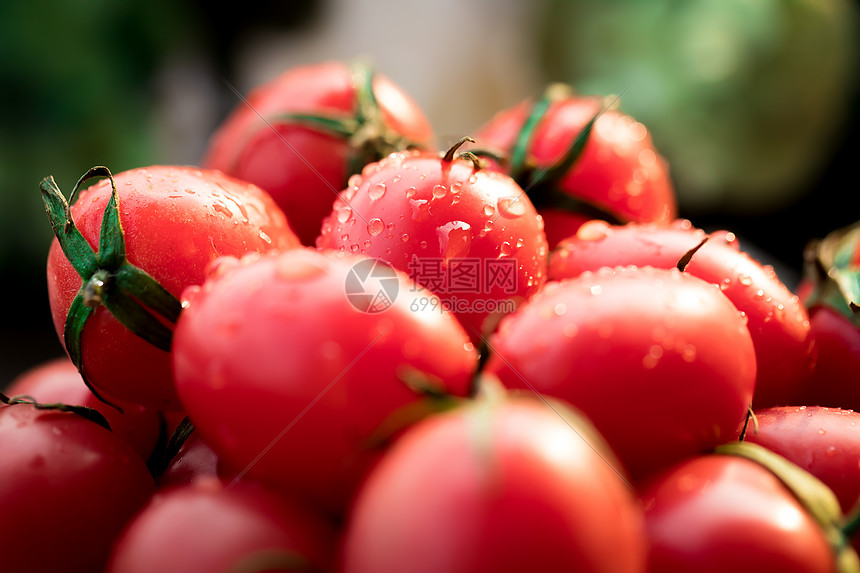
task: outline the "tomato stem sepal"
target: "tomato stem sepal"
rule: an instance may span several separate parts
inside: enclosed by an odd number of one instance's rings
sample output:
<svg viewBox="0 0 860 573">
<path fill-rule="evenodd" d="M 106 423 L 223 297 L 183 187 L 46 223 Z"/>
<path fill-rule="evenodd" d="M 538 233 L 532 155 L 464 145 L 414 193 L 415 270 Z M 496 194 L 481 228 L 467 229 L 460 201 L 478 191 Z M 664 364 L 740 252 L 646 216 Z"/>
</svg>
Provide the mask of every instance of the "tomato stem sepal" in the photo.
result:
<svg viewBox="0 0 860 573">
<path fill-rule="evenodd" d="M 103 166 L 96 166 L 91 168 L 79 179 L 67 201 L 51 175 L 44 178 L 40 185 L 44 205 L 55 236 L 64 255 L 81 278 L 82 284 L 68 311 L 64 327 L 63 340 L 67 352 L 89 388 L 100 400 L 121 410 L 98 393 L 88 380 L 83 368 L 83 350 L 81 342 L 84 327 L 97 308 L 103 306 L 128 330 L 157 348 L 169 353 L 172 340 L 172 325 L 178 320 L 182 304 L 151 275 L 128 261 L 124 234 L 120 218 L 118 193 L 116 183 L 109 169 Z M 112 192 L 103 214 L 97 252 L 77 228 L 71 215 L 70 205 L 74 202 L 83 183 L 97 177 L 108 177 Z"/>
<path fill-rule="evenodd" d="M 0 391 L 0 404 L 8 406 L 12 406 L 20 404 L 27 404 L 38 410 L 51 410 L 61 412 L 71 412 L 89 420 L 103 427 L 109 431 L 113 431 L 106 418 L 96 409 L 90 407 L 78 405 L 71 405 L 63 403 L 43 403 L 36 401 L 32 396 L 22 395 L 8 396 Z"/>
</svg>

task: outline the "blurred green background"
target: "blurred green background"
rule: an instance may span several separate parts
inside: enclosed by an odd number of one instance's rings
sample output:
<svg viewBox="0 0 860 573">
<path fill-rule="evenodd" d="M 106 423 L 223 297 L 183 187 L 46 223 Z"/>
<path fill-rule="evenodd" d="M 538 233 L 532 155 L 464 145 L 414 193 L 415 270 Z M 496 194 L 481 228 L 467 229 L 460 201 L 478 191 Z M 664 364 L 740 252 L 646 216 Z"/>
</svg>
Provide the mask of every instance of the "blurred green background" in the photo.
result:
<svg viewBox="0 0 860 573">
<path fill-rule="evenodd" d="M 498 111 L 540 91 L 547 80 L 567 81 L 584 93 L 624 93 L 620 107 L 650 127 L 659 150 L 669 159 L 683 214 L 704 228 L 723 227 L 735 231 L 750 249 L 775 265 L 788 284 L 796 281 L 805 242 L 860 218 L 850 199 L 856 187 L 853 136 L 858 127 L 858 4 L 852 0 L 493 0 L 418 2 L 379 0 L 321 0 L 296 3 L 255 0 L 216 8 L 205 2 L 79 0 L 75 1 L 0 2 L 0 278 L 4 307 L 0 337 L 0 386 L 30 365 L 63 352 L 50 323 L 43 265 L 51 236 L 38 191 L 39 180 L 50 174 L 67 193 L 87 168 L 101 163 L 117 171 L 155 163 L 197 163 L 216 125 L 238 102 L 233 87 L 243 93 L 289 67 L 327 59 L 367 58 L 415 98 L 435 125 L 441 145 L 471 132 Z"/>
</svg>

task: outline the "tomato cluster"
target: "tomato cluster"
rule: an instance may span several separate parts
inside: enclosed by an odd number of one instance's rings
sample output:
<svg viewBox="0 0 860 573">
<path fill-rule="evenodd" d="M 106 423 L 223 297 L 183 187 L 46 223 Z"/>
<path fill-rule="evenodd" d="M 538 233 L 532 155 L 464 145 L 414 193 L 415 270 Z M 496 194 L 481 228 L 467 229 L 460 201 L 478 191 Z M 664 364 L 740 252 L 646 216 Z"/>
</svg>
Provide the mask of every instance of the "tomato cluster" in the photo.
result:
<svg viewBox="0 0 860 573">
<path fill-rule="evenodd" d="M 644 126 L 611 102 L 553 84 L 540 96 L 498 113 L 482 130 L 437 150 L 429 123 L 413 100 L 390 80 L 365 67 L 326 62 L 291 69 L 242 100 L 214 136 L 200 166 L 152 165 L 114 174 L 105 166 L 90 168 L 67 197 L 50 176 L 41 182 L 42 195 L 55 236 L 46 264 L 50 309 L 68 357 L 33 366 L 0 393 L 0 560 L 4 571 L 211 572 L 244 571 L 434 572 L 579 571 L 615 573 L 713 571 L 859 572 L 860 435 L 856 378 L 860 361 L 860 229 L 841 229 L 809 246 L 803 284 L 796 294 L 728 230 L 706 231 L 679 217 L 668 168 Z"/>
</svg>

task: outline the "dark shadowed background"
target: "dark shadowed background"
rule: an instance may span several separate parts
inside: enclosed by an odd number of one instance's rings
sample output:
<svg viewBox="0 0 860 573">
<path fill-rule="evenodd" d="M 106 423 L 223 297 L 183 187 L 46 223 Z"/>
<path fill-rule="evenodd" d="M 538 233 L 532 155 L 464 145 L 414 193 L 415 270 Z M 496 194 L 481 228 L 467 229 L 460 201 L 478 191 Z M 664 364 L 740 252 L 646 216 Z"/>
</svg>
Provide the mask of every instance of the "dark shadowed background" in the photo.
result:
<svg viewBox="0 0 860 573">
<path fill-rule="evenodd" d="M 431 118 L 442 146 L 468 134 L 501 109 L 539 92 L 547 81 L 566 81 L 583 93 L 624 94 L 620 107 L 650 128 L 659 150 L 670 162 L 683 215 L 700 227 L 733 229 L 747 249 L 774 266 L 790 287 L 798 280 L 805 243 L 860 218 L 852 198 L 857 185 L 852 144 L 858 128 L 858 4 L 851 0 L 651 0 L 491 0 L 416 2 L 381 0 L 319 0 L 294 3 L 256 0 L 215 8 L 204 2 L 82 0 L 72 3 L 36 0 L 0 3 L 0 282 L 3 308 L 0 326 L 0 386 L 28 367 L 62 352 L 48 313 L 44 266 L 51 235 L 38 192 L 38 181 L 50 174 L 67 193 L 87 168 L 102 163 L 115 172 L 155 163 L 193 164 L 199 161 L 211 132 L 238 101 L 230 86 L 243 93 L 291 66 L 323 60 L 364 57 L 408 91 Z"/>
</svg>

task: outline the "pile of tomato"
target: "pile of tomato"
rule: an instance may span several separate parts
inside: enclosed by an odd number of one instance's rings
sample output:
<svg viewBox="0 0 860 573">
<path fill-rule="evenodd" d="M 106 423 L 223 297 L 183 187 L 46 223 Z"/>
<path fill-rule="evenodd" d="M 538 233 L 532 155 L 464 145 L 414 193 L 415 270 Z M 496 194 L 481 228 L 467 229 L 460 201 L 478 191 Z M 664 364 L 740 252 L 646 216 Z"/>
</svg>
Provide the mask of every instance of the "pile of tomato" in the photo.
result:
<svg viewBox="0 0 860 573">
<path fill-rule="evenodd" d="M 621 111 L 616 99 L 583 95 L 561 84 L 498 114 L 477 131 L 439 150 L 430 123 L 410 96 L 385 76 L 365 66 L 329 61 L 291 69 L 243 97 L 214 135 L 200 166 L 151 165 L 113 174 L 107 166 L 92 167 L 67 194 L 48 176 L 40 187 L 55 237 L 47 259 L 48 304 L 68 357 L 35 366 L 5 387 L 0 406 L 0 565 L 3 571 L 212 572 L 288 571 L 393 572 L 559 571 L 626 572 L 860 572 L 857 500 L 860 495 L 860 350 L 858 229 L 840 229 L 809 245 L 802 284 L 794 293 L 728 229 L 707 232 L 679 215 L 667 162 L 656 150 L 646 127 Z"/>
</svg>

